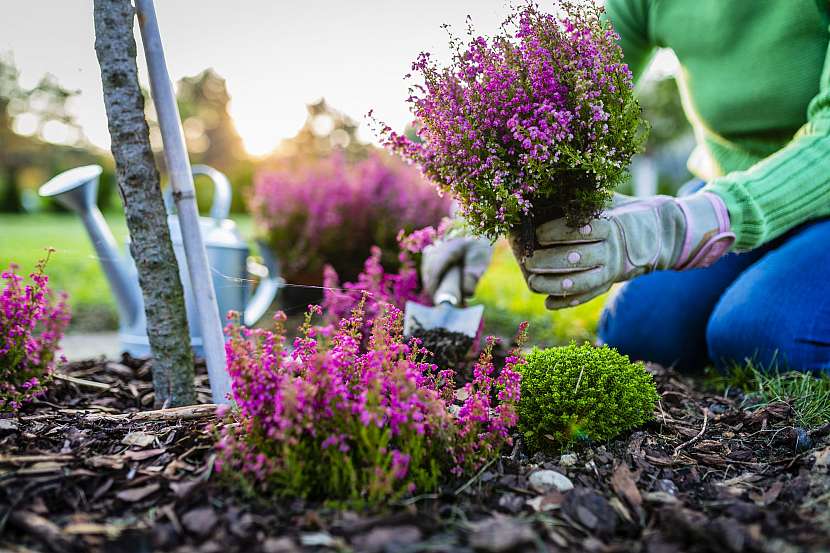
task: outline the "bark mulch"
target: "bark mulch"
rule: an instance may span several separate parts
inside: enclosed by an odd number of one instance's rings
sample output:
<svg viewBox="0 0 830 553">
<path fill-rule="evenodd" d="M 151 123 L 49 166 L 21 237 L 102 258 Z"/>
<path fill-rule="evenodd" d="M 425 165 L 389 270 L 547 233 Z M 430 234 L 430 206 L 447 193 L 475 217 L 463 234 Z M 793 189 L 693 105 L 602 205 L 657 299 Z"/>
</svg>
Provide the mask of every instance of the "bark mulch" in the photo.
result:
<svg viewBox="0 0 830 553">
<path fill-rule="evenodd" d="M 246 500 L 223 487 L 213 473 L 212 439 L 206 428 L 214 416 L 210 405 L 153 412 L 148 365 L 126 357 L 119 362 L 85 362 L 68 365 L 42 402 L 28 407 L 19 418 L 0 419 L 0 551 L 110 551 L 291 552 L 304 550 L 363 551 L 499 552 L 508 551 L 665 552 L 830 551 L 830 449 L 830 425 L 807 432 L 794 426 L 793 411 L 782 402 L 751 411 L 741 410 L 735 400 L 703 393 L 670 370 L 652 366 L 662 397 L 655 422 L 605 445 L 584 445 L 575 452 L 555 457 L 527 456 L 520 444 L 466 482 L 460 482 L 435 494 L 412 498 L 377 514 L 340 511 L 295 499 L 268 505 Z M 199 377 L 200 399 L 209 400 L 204 374 Z"/>
</svg>

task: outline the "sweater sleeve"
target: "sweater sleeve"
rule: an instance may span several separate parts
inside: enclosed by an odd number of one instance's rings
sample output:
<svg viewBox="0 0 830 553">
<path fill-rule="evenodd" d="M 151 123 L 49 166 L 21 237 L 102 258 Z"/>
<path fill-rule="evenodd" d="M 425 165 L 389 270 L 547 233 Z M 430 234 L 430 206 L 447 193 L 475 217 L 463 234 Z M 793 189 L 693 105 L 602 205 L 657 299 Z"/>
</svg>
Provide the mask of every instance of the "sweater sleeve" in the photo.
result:
<svg viewBox="0 0 830 553">
<path fill-rule="evenodd" d="M 816 218 L 830 215 L 830 50 L 828 50 L 821 75 L 819 92 L 810 102 L 807 112 L 807 121 L 786 146 L 746 170 L 733 172 L 712 180 L 704 189 L 719 195 L 723 199 L 729 212 L 732 229 L 737 237 L 735 249 L 741 251 L 750 250 L 768 242 L 800 224 Z"/>
<path fill-rule="evenodd" d="M 649 10 L 650 0 L 606 0 L 605 7 L 606 16 L 620 37 L 619 43 L 624 55 L 624 60 L 634 75 L 635 82 L 642 76 L 655 52 L 655 45 L 649 33 Z"/>
</svg>

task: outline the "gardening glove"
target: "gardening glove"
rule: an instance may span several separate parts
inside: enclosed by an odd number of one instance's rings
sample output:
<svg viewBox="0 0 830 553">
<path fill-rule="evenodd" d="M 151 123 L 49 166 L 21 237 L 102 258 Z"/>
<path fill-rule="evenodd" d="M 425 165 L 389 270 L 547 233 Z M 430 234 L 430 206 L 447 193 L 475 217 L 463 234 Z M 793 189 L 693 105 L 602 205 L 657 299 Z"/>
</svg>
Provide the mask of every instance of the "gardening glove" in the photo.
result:
<svg viewBox="0 0 830 553">
<path fill-rule="evenodd" d="M 451 268 L 458 266 L 462 269 L 461 289 L 465 298 L 472 296 L 481 277 L 489 265 L 492 255 L 492 247 L 489 241 L 482 238 L 462 237 L 439 241 L 425 248 L 422 255 L 421 274 L 424 287 L 430 297 L 434 297 L 444 275 Z"/>
<path fill-rule="evenodd" d="M 570 228 L 562 218 L 540 225 L 536 230 L 537 246 L 532 255 L 522 262 L 529 287 L 535 292 L 549 294 L 545 305 L 550 309 L 557 309 L 581 304 L 607 291 L 612 285 L 655 270 L 671 269 L 684 270 L 709 266 L 726 253 L 735 241 L 735 234 L 731 232 L 728 211 L 720 197 L 706 191 L 679 198 L 663 196 L 641 199 L 617 195 L 608 210 L 588 224 L 578 229 Z"/>
</svg>

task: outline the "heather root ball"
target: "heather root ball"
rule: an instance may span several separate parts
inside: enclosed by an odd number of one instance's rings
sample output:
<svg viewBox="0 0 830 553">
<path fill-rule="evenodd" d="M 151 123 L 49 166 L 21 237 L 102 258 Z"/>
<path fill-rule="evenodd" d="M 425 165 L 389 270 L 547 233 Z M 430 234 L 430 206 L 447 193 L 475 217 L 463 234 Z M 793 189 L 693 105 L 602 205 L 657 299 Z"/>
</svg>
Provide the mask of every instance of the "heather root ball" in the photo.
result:
<svg viewBox="0 0 830 553">
<path fill-rule="evenodd" d="M 640 362 L 632 363 L 629 358 L 606 346 L 596 348 L 587 343 L 580 345 L 572 344 L 568 346 L 546 349 L 535 348 L 527 357 L 527 364 L 522 370 L 521 400 L 519 404 L 519 426 L 528 446 L 535 451 L 557 452 L 578 440 L 605 441 L 624 431 L 638 426 L 652 419 L 658 396 L 652 377 Z"/>
</svg>

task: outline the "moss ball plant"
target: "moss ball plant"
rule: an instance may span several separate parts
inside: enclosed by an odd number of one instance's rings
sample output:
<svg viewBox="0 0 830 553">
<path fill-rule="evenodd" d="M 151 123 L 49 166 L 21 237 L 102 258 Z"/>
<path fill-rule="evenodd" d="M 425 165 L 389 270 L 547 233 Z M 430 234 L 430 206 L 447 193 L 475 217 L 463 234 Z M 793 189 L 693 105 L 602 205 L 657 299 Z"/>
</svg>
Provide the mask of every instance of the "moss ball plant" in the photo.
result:
<svg viewBox="0 0 830 553">
<path fill-rule="evenodd" d="M 572 342 L 569 346 L 546 349 L 535 348 L 527 357 L 527 363 L 522 369 L 522 387 L 519 408 L 519 426 L 527 444 L 534 451 L 556 452 L 580 439 L 599 441 L 611 439 L 623 431 L 636 427 L 652 419 L 655 405 L 659 397 L 651 375 L 645 370 L 642 363 L 632 363 L 628 357 L 607 346 L 594 347 L 587 343 L 579 346 Z"/>
</svg>

